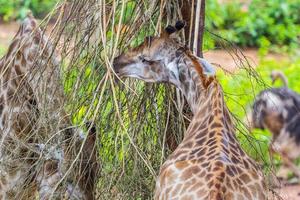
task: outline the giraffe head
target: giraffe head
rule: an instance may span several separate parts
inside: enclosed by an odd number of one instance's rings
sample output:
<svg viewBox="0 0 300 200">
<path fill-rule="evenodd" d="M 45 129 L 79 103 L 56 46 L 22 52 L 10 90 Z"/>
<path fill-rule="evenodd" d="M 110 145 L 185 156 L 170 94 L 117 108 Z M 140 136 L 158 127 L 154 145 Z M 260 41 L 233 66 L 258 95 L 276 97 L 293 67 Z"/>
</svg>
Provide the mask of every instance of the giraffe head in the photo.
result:
<svg viewBox="0 0 300 200">
<path fill-rule="evenodd" d="M 214 79 L 215 72 L 213 67 L 205 60 L 195 56 L 175 39 L 175 33 L 179 31 L 184 27 L 184 23 L 179 21 L 175 26 L 168 26 L 160 36 L 154 37 L 146 37 L 143 43 L 136 47 L 127 51 L 114 59 L 113 66 L 115 73 L 122 77 L 130 77 L 139 79 L 148 82 L 161 82 L 170 83 L 174 85 L 182 91 L 187 100 L 189 105 L 194 113 L 198 110 L 198 108 L 203 90 L 207 89 Z"/>
<path fill-rule="evenodd" d="M 187 49 L 176 40 L 175 34 L 184 27 L 184 22 L 178 21 L 175 26 L 167 26 L 162 34 L 156 37 L 151 36 L 145 38 L 143 43 L 138 46 L 115 58 L 113 64 L 113 68 L 118 75 L 124 77 L 131 77 L 143 80 L 147 82 L 168 82 L 180 87 L 182 81 L 188 79 L 186 72 L 187 72 L 186 66 L 178 65 L 178 61 L 182 58 L 184 54 L 189 54 Z M 200 71 L 209 74 L 214 72 L 211 66 L 204 60 L 190 55 L 197 61 L 200 66 Z"/>
<path fill-rule="evenodd" d="M 274 134 L 279 134 L 280 130 L 282 129 L 285 117 L 284 117 L 288 112 L 289 109 L 287 105 L 285 105 L 285 100 L 284 98 L 288 99 L 281 94 L 276 88 L 272 88 L 270 89 L 266 89 L 259 93 L 255 99 L 254 103 L 253 103 L 251 111 L 247 113 L 247 120 L 248 124 L 251 129 L 255 128 L 262 129 L 268 129 Z"/>
<path fill-rule="evenodd" d="M 276 80 L 280 79 L 282 82 L 284 87 L 288 87 L 288 80 L 287 78 L 282 71 L 276 70 L 272 70 L 271 74 L 270 75 L 270 76 L 272 80 L 272 85 L 274 85 L 276 81 Z"/>
</svg>

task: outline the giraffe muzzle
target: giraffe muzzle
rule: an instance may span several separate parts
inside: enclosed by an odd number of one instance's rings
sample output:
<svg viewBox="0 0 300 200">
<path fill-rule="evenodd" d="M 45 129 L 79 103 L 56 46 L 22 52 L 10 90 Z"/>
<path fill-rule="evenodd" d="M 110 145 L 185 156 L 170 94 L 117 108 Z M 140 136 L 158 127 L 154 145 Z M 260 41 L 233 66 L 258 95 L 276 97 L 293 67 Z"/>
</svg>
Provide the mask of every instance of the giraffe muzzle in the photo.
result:
<svg viewBox="0 0 300 200">
<path fill-rule="evenodd" d="M 113 63 L 113 68 L 114 72 L 118 75 L 120 74 L 120 71 L 123 65 L 121 61 L 121 56 L 117 56 L 119 57 L 114 58 Z"/>
<path fill-rule="evenodd" d="M 114 57 L 113 64 L 113 69 L 115 73 L 119 76 L 123 76 L 125 71 L 126 71 L 125 69 L 131 64 L 133 63 L 127 58 L 123 56 L 125 55 L 121 55 L 119 56 L 115 58 Z"/>
</svg>

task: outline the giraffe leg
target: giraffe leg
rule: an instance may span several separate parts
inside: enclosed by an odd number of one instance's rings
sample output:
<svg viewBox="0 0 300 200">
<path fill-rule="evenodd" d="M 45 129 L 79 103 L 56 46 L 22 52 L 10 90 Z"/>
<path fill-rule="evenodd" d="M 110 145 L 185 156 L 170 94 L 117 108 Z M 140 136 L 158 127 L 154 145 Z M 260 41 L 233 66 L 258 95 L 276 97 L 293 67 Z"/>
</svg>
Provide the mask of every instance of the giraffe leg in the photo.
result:
<svg viewBox="0 0 300 200">
<path fill-rule="evenodd" d="M 91 124 L 87 125 L 89 131 L 87 136 L 82 135 L 81 130 L 74 130 L 77 136 L 73 143 L 67 144 L 61 149 L 51 149 L 45 156 L 49 159 L 43 164 L 43 168 L 37 177 L 39 198 L 42 200 L 55 199 L 94 199 L 94 194 L 93 194 L 96 181 L 96 177 L 99 167 L 97 164 L 96 133 L 96 128 Z M 78 160 L 81 164 L 74 166 L 70 165 L 77 156 L 79 154 Z M 40 151 L 45 151 L 45 144 L 40 144 L 37 146 Z M 65 180 L 60 180 L 65 176 L 64 172 L 69 171 Z M 80 150 L 82 144 L 83 146 L 82 153 Z M 63 183 L 58 185 L 60 181 Z M 72 167 L 71 171 L 68 170 Z"/>
<path fill-rule="evenodd" d="M 82 189 L 78 184 L 74 184 L 68 181 L 63 181 L 62 184 L 58 184 L 61 180 L 63 177 L 63 173 L 62 175 L 61 170 L 56 161 L 52 160 L 48 160 L 45 164 L 44 168 L 37 178 L 38 180 L 38 195 L 40 200 L 61 199 L 93 199 L 86 195 Z M 93 194 L 88 194 L 91 195 Z"/>
<path fill-rule="evenodd" d="M 55 187 L 57 183 L 58 183 L 62 176 L 59 170 L 59 162 L 56 160 L 46 160 L 44 164 L 41 171 L 37 176 L 38 188 L 39 199 L 44 200 L 52 199 L 55 195 L 53 194 L 57 193 Z"/>
<path fill-rule="evenodd" d="M 269 178 L 270 182 L 274 188 L 275 187 L 280 188 L 281 186 L 281 177 L 278 177 L 276 171 L 273 166 L 274 162 L 274 154 L 276 153 L 273 147 L 273 138 L 271 142 L 271 143 L 268 148 L 269 154 L 270 159 L 271 169 L 272 170 L 270 175 Z"/>
<path fill-rule="evenodd" d="M 34 182 L 30 180 L 30 174 L 27 169 L 31 168 L 29 167 L 31 166 L 27 165 L 23 168 L 11 169 L 4 168 L 0 168 L 0 200 L 3 199 L 32 199 L 34 195 L 32 192 L 32 188 L 34 188 Z"/>
<path fill-rule="evenodd" d="M 65 181 L 61 182 L 64 184 L 58 184 L 61 180 L 63 177 L 63 175 L 59 161 L 55 160 L 46 160 L 43 167 L 37 178 L 38 184 L 38 195 L 40 200 L 61 199 L 85 199 L 85 198 L 82 191 L 81 190 L 78 186 L 79 185 L 74 185 L 71 183 Z"/>
<path fill-rule="evenodd" d="M 1 187 L 0 192 L 0 200 L 5 200 L 6 198 L 6 192 L 4 188 L 6 187 L 6 180 L 5 176 L 1 176 L 0 174 L 0 189 Z"/>
<path fill-rule="evenodd" d="M 300 178 L 300 169 L 294 164 L 292 160 L 285 155 L 285 153 L 280 153 L 282 159 L 284 164 L 287 166 L 288 166 L 289 169 L 299 178 Z"/>
<path fill-rule="evenodd" d="M 273 167 L 273 162 L 274 164 L 273 160 L 274 162 L 273 157 L 273 156 L 275 152 L 274 148 L 273 147 L 274 143 L 273 145 L 274 141 L 272 138 L 271 144 L 270 144 L 268 149 L 270 158 L 270 162 Z"/>
</svg>

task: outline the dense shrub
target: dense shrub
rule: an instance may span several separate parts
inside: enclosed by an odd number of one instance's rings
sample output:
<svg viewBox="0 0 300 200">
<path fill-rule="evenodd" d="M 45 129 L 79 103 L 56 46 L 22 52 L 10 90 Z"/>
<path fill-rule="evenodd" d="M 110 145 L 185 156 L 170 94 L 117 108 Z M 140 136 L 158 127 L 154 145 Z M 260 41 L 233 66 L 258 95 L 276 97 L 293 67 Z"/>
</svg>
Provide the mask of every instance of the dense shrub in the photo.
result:
<svg viewBox="0 0 300 200">
<path fill-rule="evenodd" d="M 206 12 L 207 17 L 206 24 L 207 29 L 225 38 L 239 46 L 252 47 L 258 47 L 268 49 L 270 46 L 274 50 L 280 49 L 281 50 L 285 50 L 294 49 L 299 46 L 300 26 L 300 5 L 299 0 L 252 0 L 249 6 L 243 8 L 241 3 L 235 1 L 228 3 L 219 4 L 217 0 L 208 0 Z M 209 42 L 211 48 L 213 44 L 218 45 L 218 43 Z"/>
<path fill-rule="evenodd" d="M 57 1 L 58 0 L 0 0 L 0 19 L 7 21 L 12 19 L 16 19 L 23 18 L 25 17 L 28 10 L 31 10 L 36 17 L 44 17 L 53 7 Z"/>
</svg>

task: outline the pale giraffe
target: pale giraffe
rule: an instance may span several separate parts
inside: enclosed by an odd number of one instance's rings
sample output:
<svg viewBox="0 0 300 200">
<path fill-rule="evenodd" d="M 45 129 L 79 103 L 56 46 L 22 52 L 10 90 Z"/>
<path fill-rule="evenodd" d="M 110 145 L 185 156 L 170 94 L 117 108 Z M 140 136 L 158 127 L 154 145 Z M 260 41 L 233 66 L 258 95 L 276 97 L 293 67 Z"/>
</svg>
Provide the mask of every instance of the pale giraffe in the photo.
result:
<svg viewBox="0 0 300 200">
<path fill-rule="evenodd" d="M 272 71 L 271 76 L 273 85 L 277 79 L 281 79 L 283 86 L 278 88 L 268 88 L 262 91 L 255 97 L 255 101 L 253 103 L 251 111 L 247 113 L 247 119 L 246 119 L 250 129 L 256 128 L 261 129 L 268 129 L 272 135 L 272 138 L 269 147 L 269 149 L 271 160 L 275 152 L 280 155 L 284 165 L 291 169 L 292 172 L 300 178 L 300 169 L 292 162 L 300 157 L 300 108 L 300 95 L 296 92 L 288 88 L 288 80 L 281 71 Z"/>
<path fill-rule="evenodd" d="M 75 142 L 63 149 L 58 148 L 51 152 L 50 159 L 46 159 L 46 160 L 36 177 L 39 195 L 39 199 L 43 200 L 50 199 L 87 200 L 91 200 L 95 199 L 95 190 L 97 178 L 99 167 L 97 160 L 96 142 L 96 127 L 89 125 L 87 127 L 89 130 L 87 136 L 80 134 L 80 138 L 72 137 Z M 70 165 L 66 161 L 72 162 L 74 160 L 74 156 L 78 155 L 79 152 L 79 158 L 71 172 L 67 177 L 67 181 L 62 184 L 63 185 L 58 186 L 57 183 L 59 183 L 63 176 L 65 165 Z M 57 154 L 59 154 L 63 151 L 65 157 L 59 158 L 61 159 L 57 158 Z M 80 152 L 81 145 L 83 145 L 83 150 L 84 151 Z"/>
<path fill-rule="evenodd" d="M 73 199 L 94 199 L 95 174 L 99 168 L 96 163 L 95 134 L 95 128 L 89 125 L 90 133 L 84 141 L 79 138 L 82 131 L 78 128 L 67 128 L 72 125 L 63 108 L 64 102 L 64 94 L 60 76 L 59 62 L 52 47 L 47 38 L 39 28 L 33 17 L 29 16 L 22 24 L 8 49 L 7 53 L 0 61 L 0 176 L 0 199 L 34 199 L 37 191 L 41 200 L 52 198 L 60 199 L 64 196 Z M 69 182 L 62 182 L 58 188 L 54 188 L 63 176 L 73 158 L 72 154 L 79 152 L 80 145 L 84 145 L 78 161 L 68 177 Z M 51 148 L 45 144 L 51 137 L 55 140 L 50 143 L 58 145 Z"/>
<path fill-rule="evenodd" d="M 223 97 L 223 91 L 215 76 L 215 72 L 212 66 L 204 60 L 195 56 L 188 50 L 177 42 L 171 35 L 184 27 L 183 22 L 177 22 L 175 27 L 168 26 L 162 34 L 158 37 L 147 37 L 141 45 L 115 58 L 113 64 L 114 71 L 121 77 L 131 77 L 143 80 L 147 82 L 165 82 L 173 84 L 182 91 L 186 98 L 194 116 L 184 136 L 183 140 L 177 148 L 168 158 L 161 167 L 159 175 L 156 182 L 155 199 L 177 199 L 230 200 L 260 200 L 267 199 L 267 190 L 262 171 L 252 159 L 244 152 L 235 136 L 235 129 Z"/>
</svg>

